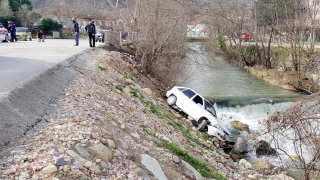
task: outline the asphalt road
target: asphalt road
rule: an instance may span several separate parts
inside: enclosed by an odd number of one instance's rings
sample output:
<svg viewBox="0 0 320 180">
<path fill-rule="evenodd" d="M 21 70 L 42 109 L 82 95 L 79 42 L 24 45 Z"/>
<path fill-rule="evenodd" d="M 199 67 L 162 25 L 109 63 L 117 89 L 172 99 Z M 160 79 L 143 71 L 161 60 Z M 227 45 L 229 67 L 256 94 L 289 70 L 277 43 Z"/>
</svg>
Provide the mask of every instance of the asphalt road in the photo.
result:
<svg viewBox="0 0 320 180">
<path fill-rule="evenodd" d="M 0 98 L 7 95 L 14 89 L 21 87 L 30 80 L 68 58 L 90 47 L 87 39 L 80 39 L 79 46 L 74 46 L 75 42 L 73 39 L 48 39 L 44 42 L 39 42 L 35 39 L 32 41 L 20 41 L 12 43 L 13 42 L 0 42 Z M 103 44 L 98 42 L 96 45 L 101 45 Z"/>
</svg>

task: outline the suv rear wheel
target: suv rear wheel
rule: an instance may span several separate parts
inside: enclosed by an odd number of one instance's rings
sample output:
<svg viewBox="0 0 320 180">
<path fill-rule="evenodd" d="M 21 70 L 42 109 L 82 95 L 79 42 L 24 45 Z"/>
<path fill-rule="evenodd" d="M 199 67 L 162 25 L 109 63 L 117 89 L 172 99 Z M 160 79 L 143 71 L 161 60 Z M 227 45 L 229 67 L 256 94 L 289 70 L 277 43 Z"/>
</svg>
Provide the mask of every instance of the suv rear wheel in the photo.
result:
<svg viewBox="0 0 320 180">
<path fill-rule="evenodd" d="M 175 95 L 170 95 L 167 100 L 168 105 L 172 106 L 176 104 L 177 98 Z"/>
</svg>

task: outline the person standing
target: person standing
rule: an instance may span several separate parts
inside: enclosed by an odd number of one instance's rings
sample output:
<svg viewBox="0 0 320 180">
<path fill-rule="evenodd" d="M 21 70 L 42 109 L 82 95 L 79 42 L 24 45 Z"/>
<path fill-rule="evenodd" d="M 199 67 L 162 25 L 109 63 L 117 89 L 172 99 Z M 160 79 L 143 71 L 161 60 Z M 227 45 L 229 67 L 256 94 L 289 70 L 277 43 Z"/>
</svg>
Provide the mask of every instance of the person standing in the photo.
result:
<svg viewBox="0 0 320 180">
<path fill-rule="evenodd" d="M 11 42 L 15 42 L 13 41 L 17 42 L 16 31 L 15 23 L 9 20 L 8 21 L 8 29 L 10 32 L 11 38 Z"/>
<path fill-rule="evenodd" d="M 94 23 L 94 21 L 90 21 L 92 22 L 85 27 L 87 28 L 85 28 L 88 33 L 89 39 L 90 48 L 91 47 L 95 47 L 95 39 L 96 29 Z"/>
<path fill-rule="evenodd" d="M 72 20 L 74 24 L 74 33 L 75 43 L 77 43 L 73 46 L 79 46 L 79 26 L 75 18 L 72 18 Z"/>
</svg>

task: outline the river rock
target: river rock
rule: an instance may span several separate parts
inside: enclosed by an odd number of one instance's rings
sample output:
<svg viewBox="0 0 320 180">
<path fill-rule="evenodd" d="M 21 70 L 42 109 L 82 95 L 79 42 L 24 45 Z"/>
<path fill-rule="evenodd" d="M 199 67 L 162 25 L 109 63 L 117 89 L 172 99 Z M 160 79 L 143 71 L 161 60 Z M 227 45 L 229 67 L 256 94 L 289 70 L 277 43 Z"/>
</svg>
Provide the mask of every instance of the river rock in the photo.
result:
<svg viewBox="0 0 320 180">
<path fill-rule="evenodd" d="M 256 147 L 256 154 L 258 157 L 266 155 L 276 155 L 276 151 L 271 147 L 269 143 L 263 140 L 261 140 L 255 145 Z"/>
<path fill-rule="evenodd" d="M 66 163 L 63 158 L 58 158 L 56 161 L 55 165 L 58 166 L 62 166 L 66 164 Z"/>
<path fill-rule="evenodd" d="M 94 145 L 89 147 L 89 149 L 92 153 L 93 154 L 97 156 L 99 158 L 106 162 L 109 162 L 110 161 L 112 157 L 112 153 L 111 152 L 108 148 L 109 147 L 107 147 L 101 143 L 97 143 L 99 144 L 94 144 Z"/>
<path fill-rule="evenodd" d="M 148 95 L 150 97 L 154 96 L 153 95 L 153 91 L 149 88 L 145 88 L 141 90 Z"/>
<path fill-rule="evenodd" d="M 42 173 L 47 174 L 55 173 L 58 169 L 55 165 L 50 165 L 46 167 L 41 170 Z"/>
<path fill-rule="evenodd" d="M 247 152 L 248 148 L 248 144 L 247 140 L 241 137 L 238 137 L 234 146 L 232 152 L 238 154 L 243 154 Z"/>
<path fill-rule="evenodd" d="M 80 144 L 79 143 L 75 145 L 75 149 L 79 152 L 81 157 L 88 158 L 90 157 L 90 153 Z"/>
<path fill-rule="evenodd" d="M 162 169 L 160 165 L 157 160 L 153 158 L 148 155 L 142 154 L 141 157 L 142 155 L 142 160 L 141 162 L 149 171 L 153 173 L 156 178 L 160 180 L 167 180 L 167 178 Z"/>
<path fill-rule="evenodd" d="M 83 164 L 87 162 L 89 160 L 87 160 L 83 158 L 75 152 L 71 150 L 68 150 L 67 153 L 69 155 L 74 159 L 83 163 Z"/>
<path fill-rule="evenodd" d="M 246 160 L 245 159 L 241 159 L 239 162 L 239 164 L 240 168 L 245 169 L 252 169 L 252 164 Z"/>
<path fill-rule="evenodd" d="M 272 165 L 269 161 L 265 160 L 261 161 L 260 161 L 253 164 L 252 167 L 255 169 L 268 169 L 268 170 L 272 169 L 273 166 Z"/>
<path fill-rule="evenodd" d="M 126 96 L 130 97 L 131 95 L 130 91 L 131 91 L 130 87 L 126 86 L 127 87 L 123 88 L 123 92 Z"/>
<path fill-rule="evenodd" d="M 279 175 L 275 175 L 269 178 L 268 180 L 295 180 L 295 179 L 291 177 L 284 174 L 277 174 Z"/>
<path fill-rule="evenodd" d="M 231 120 L 231 125 L 236 129 L 242 131 L 250 132 L 249 127 L 247 124 L 241 123 L 241 122 L 237 120 L 233 120 L 232 122 Z"/>
<path fill-rule="evenodd" d="M 139 167 L 135 169 L 135 171 L 137 174 L 139 176 L 144 178 L 144 180 L 150 180 L 150 178 L 146 172 L 146 171 Z"/>
</svg>

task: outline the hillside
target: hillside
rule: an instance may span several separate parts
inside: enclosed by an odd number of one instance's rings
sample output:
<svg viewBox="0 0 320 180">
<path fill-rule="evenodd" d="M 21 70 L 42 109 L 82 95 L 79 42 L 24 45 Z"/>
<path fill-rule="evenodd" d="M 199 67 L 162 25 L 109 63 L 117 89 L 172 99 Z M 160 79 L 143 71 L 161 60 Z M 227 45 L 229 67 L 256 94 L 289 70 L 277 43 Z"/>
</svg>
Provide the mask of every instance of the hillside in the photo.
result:
<svg viewBox="0 0 320 180">
<path fill-rule="evenodd" d="M 77 179 L 127 179 L 131 180 L 156 179 L 182 180 L 226 179 L 236 180 L 253 179 L 277 179 L 279 176 L 258 174 L 261 172 L 272 172 L 267 170 L 261 171 L 253 169 L 250 163 L 244 160 L 235 162 L 219 148 L 215 147 L 210 137 L 196 130 L 190 121 L 179 115 L 166 104 L 160 82 L 146 76 L 141 75 L 130 63 L 130 58 L 119 53 L 96 48 L 87 52 L 93 59 L 86 69 L 78 69 L 81 75 L 77 77 L 61 96 L 57 104 L 52 104 L 53 113 L 45 115 L 46 125 L 39 127 L 28 134 L 15 147 L 8 147 L 0 152 L 0 179 L 52 179 L 56 180 Z"/>
</svg>

